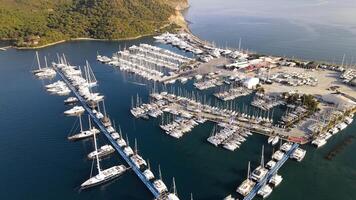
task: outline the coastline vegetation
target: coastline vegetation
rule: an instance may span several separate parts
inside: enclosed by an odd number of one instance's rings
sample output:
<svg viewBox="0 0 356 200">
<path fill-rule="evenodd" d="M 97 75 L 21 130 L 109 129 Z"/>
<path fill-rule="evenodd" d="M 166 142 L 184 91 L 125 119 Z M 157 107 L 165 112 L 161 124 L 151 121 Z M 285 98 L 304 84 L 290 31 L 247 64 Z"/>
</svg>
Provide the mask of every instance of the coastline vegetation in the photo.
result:
<svg viewBox="0 0 356 200">
<path fill-rule="evenodd" d="M 175 9 L 167 4 L 165 0 L 97 0 L 4 0 L 0 0 L 0 35 L 0 39 L 9 39 L 14 41 L 14 45 L 21 47 L 34 47 L 69 39 L 76 38 L 115 39 L 128 38 L 151 34 L 164 31 L 172 31 L 178 27 L 174 24 L 170 24 L 168 18 L 175 13 Z"/>
</svg>

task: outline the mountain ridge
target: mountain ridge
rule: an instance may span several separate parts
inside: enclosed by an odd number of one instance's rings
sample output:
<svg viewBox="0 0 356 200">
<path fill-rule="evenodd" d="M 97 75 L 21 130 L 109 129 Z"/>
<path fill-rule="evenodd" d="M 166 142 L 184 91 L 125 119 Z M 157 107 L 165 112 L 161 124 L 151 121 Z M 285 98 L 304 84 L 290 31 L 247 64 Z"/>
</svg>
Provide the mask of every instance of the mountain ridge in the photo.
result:
<svg viewBox="0 0 356 200">
<path fill-rule="evenodd" d="M 184 27 L 185 22 L 179 11 L 188 7 L 188 0 L 85 0 L 0 0 L 0 35 L 0 39 L 9 39 L 13 40 L 15 45 L 21 47 L 36 47 L 67 40 L 78 38 L 106 39 L 110 40 L 117 39 L 133 38 L 167 31 L 175 31 Z"/>
</svg>

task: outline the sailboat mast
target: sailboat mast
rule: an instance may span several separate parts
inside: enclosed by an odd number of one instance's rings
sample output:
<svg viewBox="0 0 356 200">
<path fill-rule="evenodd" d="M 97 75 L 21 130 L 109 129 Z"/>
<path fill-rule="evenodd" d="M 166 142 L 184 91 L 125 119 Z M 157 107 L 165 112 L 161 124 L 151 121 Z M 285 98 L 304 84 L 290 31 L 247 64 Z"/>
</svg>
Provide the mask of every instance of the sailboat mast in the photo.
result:
<svg viewBox="0 0 356 200">
<path fill-rule="evenodd" d="M 173 194 L 177 195 L 176 184 L 175 183 L 175 179 L 173 176 Z"/>
<path fill-rule="evenodd" d="M 262 147 L 261 163 L 261 167 L 264 168 L 264 144 Z"/>
<path fill-rule="evenodd" d="M 89 125 L 89 130 L 93 129 L 92 128 L 91 123 L 90 115 L 88 115 Z"/>
<path fill-rule="evenodd" d="M 129 140 L 127 135 L 126 133 L 126 138 L 127 142 L 126 140 L 127 146 L 129 146 Z"/>
<path fill-rule="evenodd" d="M 36 51 L 36 55 L 39 71 L 41 69 L 39 57 L 38 51 Z"/>
<path fill-rule="evenodd" d="M 158 165 L 159 175 L 160 180 L 162 180 L 162 175 L 160 165 Z"/>
<path fill-rule="evenodd" d="M 137 141 L 135 137 L 135 149 L 134 153 L 137 154 L 138 154 L 138 148 L 137 150 L 138 146 L 137 148 Z"/>
<path fill-rule="evenodd" d="M 150 171 L 151 169 L 149 159 L 147 159 L 147 166 Z"/>
<path fill-rule="evenodd" d="M 48 68 L 48 65 L 46 56 L 44 56 L 46 68 Z"/>
<path fill-rule="evenodd" d="M 119 132 L 121 139 L 123 139 L 122 130 L 121 131 L 121 126 L 119 124 Z"/>
<path fill-rule="evenodd" d="M 79 115 L 79 119 L 80 127 L 80 132 L 84 131 L 83 130 L 82 122 L 81 117 L 81 115 Z"/>
<path fill-rule="evenodd" d="M 85 75 L 87 80 L 87 84 L 88 82 L 90 85 L 90 80 L 89 69 L 89 63 L 86 59 L 85 63 L 86 61 L 86 66 Z"/>
<path fill-rule="evenodd" d="M 101 174 L 100 161 L 99 160 L 98 153 L 94 154 L 96 155 L 97 165 L 98 173 Z M 98 151 L 97 148 L 96 134 L 94 130 L 94 135 L 93 133 L 94 139 L 95 151 L 97 152 Z M 90 122 L 90 119 L 89 120 Z"/>
<path fill-rule="evenodd" d="M 248 168 L 247 179 L 251 178 L 250 177 L 250 160 L 248 163 Z"/>
<path fill-rule="evenodd" d="M 103 102 L 103 108 L 105 119 L 107 117 L 105 105 L 104 99 L 102 102 Z"/>
</svg>

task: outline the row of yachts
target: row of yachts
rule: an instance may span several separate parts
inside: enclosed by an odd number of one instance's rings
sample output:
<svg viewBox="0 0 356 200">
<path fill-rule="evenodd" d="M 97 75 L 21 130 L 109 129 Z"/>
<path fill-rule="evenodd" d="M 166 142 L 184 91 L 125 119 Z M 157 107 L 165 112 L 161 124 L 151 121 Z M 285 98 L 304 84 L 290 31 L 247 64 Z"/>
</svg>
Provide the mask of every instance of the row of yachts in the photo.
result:
<svg viewBox="0 0 356 200">
<path fill-rule="evenodd" d="M 282 104 L 284 104 L 284 102 L 280 100 L 272 99 L 268 97 L 255 97 L 253 101 L 251 103 L 252 106 L 259 108 L 266 111 L 272 109 L 272 108 Z"/>
<path fill-rule="evenodd" d="M 277 187 L 283 180 L 282 176 L 277 173 L 279 169 L 286 160 L 287 158 L 286 156 L 290 154 L 290 158 L 300 161 L 305 157 L 306 151 L 300 148 L 293 149 L 293 143 L 287 142 L 281 145 L 279 150 L 278 150 L 272 154 L 272 159 L 265 164 L 264 161 L 264 147 L 262 147 L 262 151 L 261 162 L 259 166 L 254 170 L 250 173 L 250 161 L 248 167 L 247 179 L 243 181 L 243 183 L 237 187 L 236 191 L 241 195 L 245 197 L 249 195 L 252 192 L 257 192 L 257 194 L 263 198 L 267 198 L 272 192 L 274 187 Z"/>
<path fill-rule="evenodd" d="M 190 119 L 178 117 L 170 123 L 160 125 L 160 128 L 165 131 L 166 134 L 178 139 L 179 138 L 180 138 L 185 134 L 191 131 L 196 125 L 200 124 L 193 119 Z"/>
<path fill-rule="evenodd" d="M 242 96 L 246 96 L 252 93 L 252 90 L 250 90 L 244 87 L 235 87 L 231 88 L 226 91 L 218 92 L 213 95 L 220 99 L 224 101 L 227 101 L 235 99 Z"/>
<path fill-rule="evenodd" d="M 205 90 L 210 88 L 214 88 L 214 87 L 223 85 L 224 83 L 223 81 L 216 78 L 212 78 L 214 79 L 209 79 L 204 81 L 200 81 L 193 84 L 197 89 L 201 90 Z"/>
<path fill-rule="evenodd" d="M 97 60 L 110 65 L 118 67 L 122 71 L 124 71 L 138 75 L 148 80 L 161 81 L 169 76 L 168 75 L 169 73 L 172 77 L 175 73 L 173 72 L 179 71 L 181 66 L 189 63 L 195 60 L 192 59 L 161 48 L 146 44 L 141 44 L 138 46 L 134 45 L 125 50 L 119 51 L 114 54 L 112 58 L 109 58 L 105 56 L 98 55 Z"/>
<path fill-rule="evenodd" d="M 48 58 L 44 57 L 45 62 L 45 66 L 41 66 L 41 62 L 40 61 L 38 52 L 36 50 L 36 55 L 35 57 L 37 61 L 37 69 L 32 70 L 32 72 L 37 78 L 42 79 L 51 79 L 55 77 L 56 75 L 56 71 L 52 68 L 48 66 L 47 59 Z"/>
<path fill-rule="evenodd" d="M 349 125 L 353 122 L 353 113 L 352 115 L 345 117 L 345 119 L 337 124 L 333 127 L 324 133 L 321 134 L 316 137 L 311 143 L 318 148 L 319 148 L 325 145 L 330 138 L 346 128 Z"/>
<path fill-rule="evenodd" d="M 212 133 L 208 138 L 207 141 L 217 147 L 217 146 L 221 145 L 226 149 L 232 151 L 234 151 L 241 146 L 243 142 L 245 142 L 247 137 L 252 134 L 250 131 L 243 129 L 239 127 L 223 123 L 219 123 L 218 126 L 223 128 L 219 131 L 218 132 L 215 126 Z"/>
<path fill-rule="evenodd" d="M 74 92 L 78 97 L 70 97 L 63 101 L 67 104 L 76 104 L 80 99 L 80 102 L 87 105 L 75 105 L 71 108 L 65 111 L 64 114 L 68 116 L 75 116 L 79 118 L 80 129 L 79 133 L 68 136 L 68 140 L 79 140 L 89 138 L 93 138 L 94 142 L 95 150 L 91 152 L 87 155 L 88 159 L 96 161 L 97 174 L 92 176 L 87 180 L 81 184 L 81 188 L 87 188 L 102 184 L 114 179 L 120 176 L 132 167 L 127 167 L 124 165 L 116 165 L 103 170 L 100 164 L 100 160 L 116 151 L 113 146 L 107 144 L 100 147 L 97 146 L 97 135 L 102 132 L 93 125 L 92 121 L 99 123 L 98 126 L 105 127 L 106 132 L 110 134 L 109 140 L 113 139 L 129 159 L 141 172 L 148 181 L 152 181 L 152 184 L 158 192 L 166 197 L 165 199 L 175 200 L 179 197 L 174 193 L 170 193 L 161 178 L 156 178 L 145 160 L 138 154 L 137 149 L 133 150 L 129 145 L 128 140 L 124 140 L 121 131 L 117 132 L 115 128 L 112 126 L 111 121 L 106 114 L 103 95 L 94 92 L 93 87 L 97 85 L 97 82 L 88 64 L 84 69 L 84 73 L 79 67 L 70 65 L 61 59 L 61 61 L 53 64 L 52 70 L 56 71 L 60 71 L 65 82 L 59 81 L 53 83 L 46 86 L 46 88 L 60 88 L 62 87 L 71 88 L 70 92 Z M 89 123 L 89 127 L 86 131 L 83 127 L 82 116 L 87 110 L 89 113 L 88 121 Z M 102 102 L 104 107 L 104 114 L 100 110 L 100 102 Z"/>
</svg>

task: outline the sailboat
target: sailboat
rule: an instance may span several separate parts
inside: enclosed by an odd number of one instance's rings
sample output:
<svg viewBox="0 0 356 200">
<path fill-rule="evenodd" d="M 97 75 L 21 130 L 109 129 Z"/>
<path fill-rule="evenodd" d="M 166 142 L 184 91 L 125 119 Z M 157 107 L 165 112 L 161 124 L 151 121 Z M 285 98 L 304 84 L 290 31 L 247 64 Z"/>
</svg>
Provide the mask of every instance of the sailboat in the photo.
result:
<svg viewBox="0 0 356 200">
<path fill-rule="evenodd" d="M 107 127 L 111 126 L 112 124 L 110 118 L 107 116 L 105 104 L 104 100 L 102 100 L 104 113 L 104 116 L 101 120 L 104 126 Z"/>
<path fill-rule="evenodd" d="M 247 179 L 237 188 L 237 192 L 242 195 L 245 196 L 247 196 L 251 191 L 255 185 L 256 183 L 251 179 L 250 170 L 250 162 L 248 162 L 248 166 Z"/>
<path fill-rule="evenodd" d="M 266 174 L 267 174 L 268 170 L 268 169 L 265 168 L 264 161 L 264 146 L 262 146 L 261 162 L 260 166 L 259 166 L 253 171 L 251 176 L 253 180 L 255 180 L 257 182 L 261 181 Z"/>
<path fill-rule="evenodd" d="M 41 78 L 53 78 L 56 74 L 55 70 L 48 67 L 47 64 L 47 60 L 45 56 L 45 60 L 46 66 L 45 68 L 41 68 L 41 66 L 38 53 L 36 50 L 36 58 L 38 66 L 38 69 L 37 70 L 33 70 L 32 72 L 36 77 Z"/>
<path fill-rule="evenodd" d="M 170 200 L 179 200 L 177 193 L 176 184 L 175 183 L 175 179 L 173 176 L 173 192 L 168 194 L 167 199 Z"/>
<path fill-rule="evenodd" d="M 143 172 L 143 174 L 147 180 L 151 180 L 155 178 L 153 173 L 152 173 L 150 165 L 149 160 L 147 160 L 147 164 L 148 168 Z"/>
<path fill-rule="evenodd" d="M 159 179 L 154 181 L 153 184 L 154 186 L 160 194 L 168 191 L 168 190 L 162 179 L 162 175 L 160 167 L 160 164 L 159 166 Z"/>
<path fill-rule="evenodd" d="M 79 133 L 68 137 L 69 140 L 78 140 L 90 137 L 94 135 L 95 134 L 101 133 L 100 132 L 100 131 L 94 127 L 91 126 L 91 120 L 89 115 L 89 130 L 85 130 L 84 132 L 82 124 L 81 116 L 77 116 L 79 117 L 80 128 L 80 132 Z"/>
<path fill-rule="evenodd" d="M 135 146 L 134 153 L 131 157 L 131 159 L 135 165 L 139 168 L 142 166 L 146 166 L 147 164 L 145 160 L 138 154 L 137 144 L 137 140 L 135 138 Z"/>
<path fill-rule="evenodd" d="M 88 60 L 87 62 L 86 60 L 86 65 L 84 69 L 86 70 L 84 70 L 85 74 L 85 78 L 87 81 L 89 87 L 92 87 L 97 86 L 97 80 L 90 65 L 89 64 Z"/>
<path fill-rule="evenodd" d="M 114 166 L 104 170 L 101 169 L 100 165 L 100 161 L 97 153 L 96 156 L 95 154 L 96 159 L 98 174 L 90 178 L 82 184 L 81 185 L 81 186 L 83 189 L 95 186 L 101 184 L 102 184 L 111 180 L 118 177 L 126 171 L 127 169 L 124 165 L 120 165 Z M 94 132 L 94 143 L 95 149 L 97 152 L 97 144 L 96 139 L 96 135 Z"/>
</svg>

